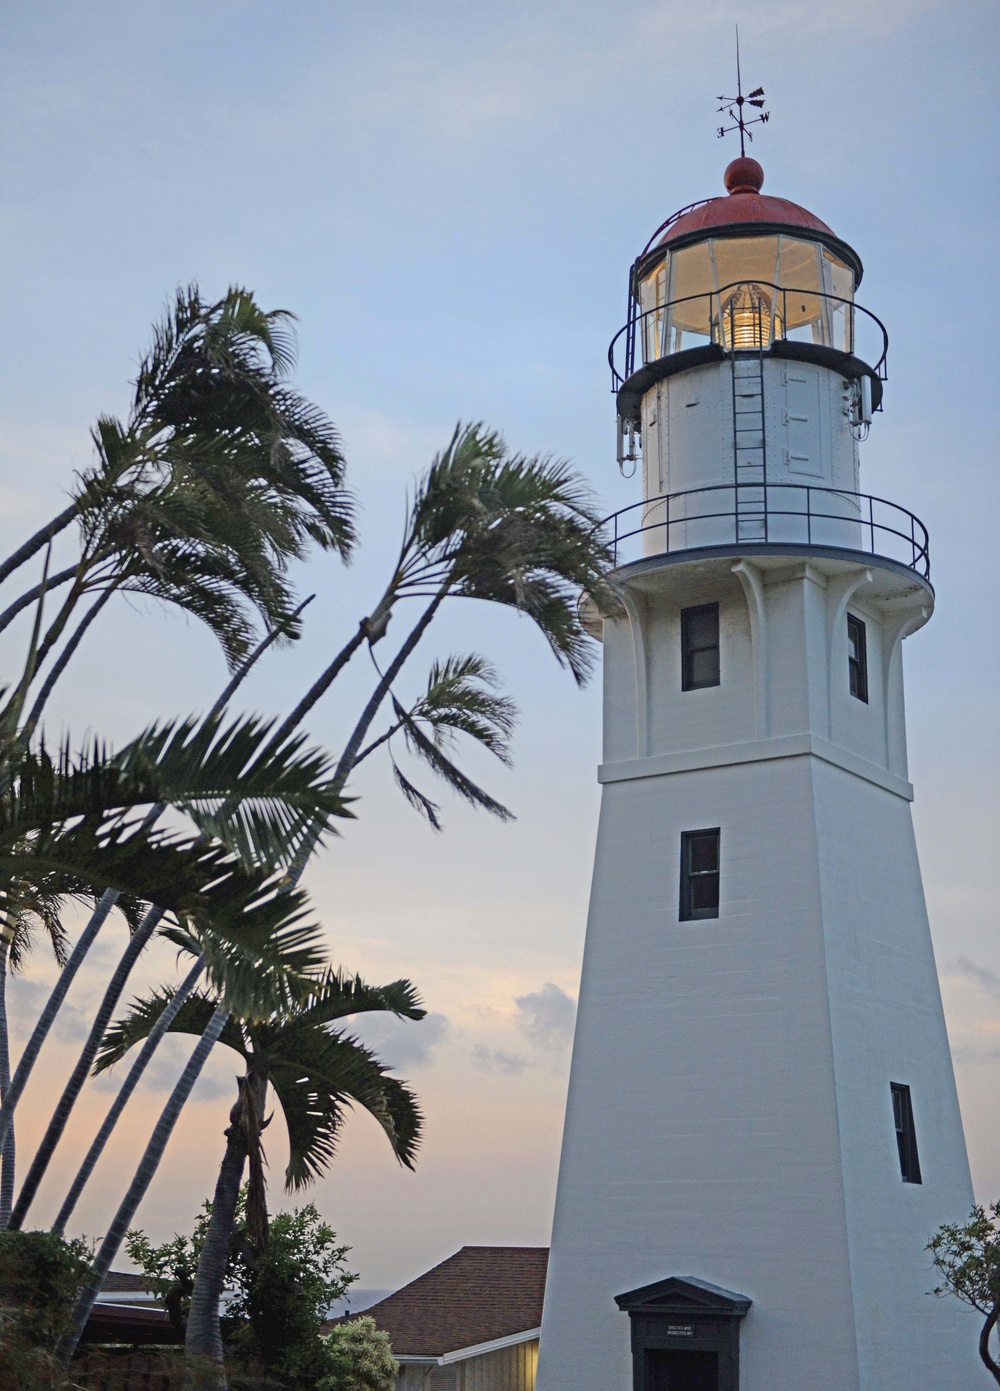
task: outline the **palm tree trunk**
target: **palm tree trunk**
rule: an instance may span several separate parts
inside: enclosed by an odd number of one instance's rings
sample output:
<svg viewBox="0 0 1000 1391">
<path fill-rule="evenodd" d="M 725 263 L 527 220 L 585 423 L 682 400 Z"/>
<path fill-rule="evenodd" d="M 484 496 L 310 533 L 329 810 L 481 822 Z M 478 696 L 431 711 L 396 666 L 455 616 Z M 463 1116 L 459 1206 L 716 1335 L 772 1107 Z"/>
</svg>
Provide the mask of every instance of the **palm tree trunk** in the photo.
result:
<svg viewBox="0 0 1000 1391">
<path fill-rule="evenodd" d="M 40 583 L 27 591 L 17 600 L 12 603 L 0 616 L 0 633 L 4 630 L 17 615 L 39 599 L 43 592 L 48 592 L 74 577 L 77 571 L 77 565 L 73 565 L 49 578 L 44 583 Z"/>
<path fill-rule="evenodd" d="M 12 1127 L 14 1112 L 63 1001 L 89 949 L 120 894 L 118 890 L 106 889 L 61 973 L 52 992 L 41 1013 L 15 1072 L 9 1091 L 0 1105 L 0 1152 Z M 273 629 L 265 637 L 230 680 L 209 713 L 208 719 L 218 716 L 241 682 L 279 634 Z M 144 819 L 142 831 L 150 829 L 165 808 L 164 804 L 156 804 Z M 311 595 L 295 612 L 296 617 L 311 600 Z"/>
<path fill-rule="evenodd" d="M 8 1092 L 11 1079 L 10 1072 L 9 1033 L 6 1006 L 6 986 L 8 971 L 9 944 L 5 940 L 0 946 L 0 1102 Z M 0 1155 L 0 1227 L 5 1226 L 9 1218 L 13 1202 L 16 1152 L 14 1129 L 10 1127 Z"/>
<path fill-rule="evenodd" d="M 65 1128 L 77 1099 L 89 1075 L 90 1068 L 97 1054 L 106 1029 L 133 966 L 152 936 L 163 915 L 163 910 L 153 905 L 146 913 L 139 927 L 132 935 L 111 978 L 80 1055 L 53 1113 L 21 1188 L 8 1224 L 10 1230 L 20 1229 Z"/>
<path fill-rule="evenodd" d="M 77 577 L 61 607 L 38 647 L 33 668 L 32 676 L 38 671 L 61 636 L 67 625 L 77 604 L 83 593 L 83 578 L 85 571 L 86 557 L 82 557 L 77 567 Z"/>
<path fill-rule="evenodd" d="M 351 638 L 283 722 L 273 737 L 271 742 L 276 745 L 295 731 L 308 712 L 318 701 L 333 682 L 364 640 L 365 632 L 362 624 L 356 634 Z"/>
<path fill-rule="evenodd" d="M 241 1079 L 240 1095 L 230 1114 L 230 1124 L 226 1131 L 226 1147 L 212 1202 L 212 1214 L 196 1272 L 185 1338 L 185 1351 L 188 1356 L 206 1357 L 221 1365 L 224 1355 L 220 1322 L 220 1307 L 241 1184 L 248 1154 L 247 1132 L 241 1111 L 248 1102 L 246 1095 L 246 1079 Z"/>
<path fill-rule="evenodd" d="M 43 708 L 56 682 L 62 674 L 90 626 L 103 608 L 117 590 L 119 582 L 115 581 L 102 592 L 83 618 L 66 644 L 45 680 L 21 732 L 24 738 L 30 739 L 36 727 Z"/>
<path fill-rule="evenodd" d="M 78 514 L 78 504 L 74 502 L 37 532 L 16 551 L 11 554 L 0 566 L 0 583 L 39 551 L 71 522 Z"/>
<path fill-rule="evenodd" d="M 342 790 L 352 770 L 366 734 L 389 690 L 393 681 L 418 643 L 448 591 L 447 582 L 438 592 L 397 653 L 375 690 L 355 728 L 339 761 L 332 783 L 334 790 L 338 792 Z"/>
<path fill-rule="evenodd" d="M 62 1235 L 86 1184 L 104 1149 L 127 1102 L 138 1084 L 160 1041 L 193 989 L 204 970 L 205 958 L 199 957 L 186 978 L 177 988 L 169 1004 L 150 1031 L 141 1051 L 130 1069 L 81 1165 L 52 1227 L 53 1233 Z"/>
<path fill-rule="evenodd" d="M 61 973 L 38 1019 L 20 1059 L 0 1108 L 0 1149 L 4 1145 L 12 1126 L 14 1112 L 38 1056 L 72 982 L 97 934 L 120 896 L 118 890 L 106 889 Z"/>
<path fill-rule="evenodd" d="M 74 1305 L 70 1332 L 63 1338 L 56 1355 L 62 1366 L 68 1366 L 101 1288 L 141 1202 L 153 1178 L 173 1130 L 190 1093 L 229 1017 L 229 1011 L 220 1003 L 205 1031 L 199 1040 L 154 1129 L 136 1173 L 93 1262 L 91 1278 Z"/>
</svg>

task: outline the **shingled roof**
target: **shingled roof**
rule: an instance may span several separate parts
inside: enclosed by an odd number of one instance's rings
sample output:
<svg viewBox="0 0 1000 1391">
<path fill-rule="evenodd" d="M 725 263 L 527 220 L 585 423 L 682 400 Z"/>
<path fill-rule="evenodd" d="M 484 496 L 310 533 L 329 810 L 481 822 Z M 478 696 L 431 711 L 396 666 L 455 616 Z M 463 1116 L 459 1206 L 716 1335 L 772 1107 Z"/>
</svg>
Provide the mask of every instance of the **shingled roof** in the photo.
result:
<svg viewBox="0 0 1000 1391">
<path fill-rule="evenodd" d="M 548 1253 L 548 1248 L 526 1247 L 464 1246 L 452 1257 L 365 1311 L 388 1336 L 396 1357 L 439 1357 L 458 1350 L 528 1332 L 540 1327 Z"/>
</svg>

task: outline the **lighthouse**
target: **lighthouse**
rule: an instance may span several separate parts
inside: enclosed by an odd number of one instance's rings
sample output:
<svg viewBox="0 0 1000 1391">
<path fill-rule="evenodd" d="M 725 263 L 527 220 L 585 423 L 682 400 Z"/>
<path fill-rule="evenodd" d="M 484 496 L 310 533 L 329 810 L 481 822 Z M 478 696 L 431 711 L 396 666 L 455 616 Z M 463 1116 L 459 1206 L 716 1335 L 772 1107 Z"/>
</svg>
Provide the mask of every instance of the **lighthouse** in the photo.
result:
<svg viewBox="0 0 1000 1391">
<path fill-rule="evenodd" d="M 630 268 L 628 321 L 611 345 L 621 467 L 641 472 L 642 499 L 609 520 L 616 556 L 612 598 L 585 613 L 604 650 L 602 799 L 540 1346 L 537 1391 L 966 1391 L 982 1382 L 975 1315 L 928 1294 L 935 1281 L 925 1247 L 939 1223 L 963 1219 L 974 1200 L 911 819 L 901 647 L 933 614 L 929 533 L 904 502 L 865 493 L 858 450 L 882 407 L 889 337 L 877 315 L 859 302 L 860 255 L 816 214 L 765 191 L 762 165 L 743 155 L 725 169 L 725 191 L 668 217 Z"/>
</svg>

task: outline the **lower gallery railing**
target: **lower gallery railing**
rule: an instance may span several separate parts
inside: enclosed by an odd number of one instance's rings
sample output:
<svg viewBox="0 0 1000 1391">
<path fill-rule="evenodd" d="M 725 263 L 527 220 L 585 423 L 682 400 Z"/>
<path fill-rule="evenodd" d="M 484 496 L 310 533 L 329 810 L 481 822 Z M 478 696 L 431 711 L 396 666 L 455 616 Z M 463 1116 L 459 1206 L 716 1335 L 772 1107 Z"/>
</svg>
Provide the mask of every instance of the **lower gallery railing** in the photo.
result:
<svg viewBox="0 0 1000 1391">
<path fill-rule="evenodd" d="M 618 566 L 646 556 L 719 546 L 765 544 L 831 548 L 861 552 L 897 562 L 929 580 L 929 535 L 922 522 L 904 508 L 880 498 L 831 488 L 785 483 L 736 483 L 700 488 L 644 500 L 612 515 L 605 522 Z"/>
</svg>

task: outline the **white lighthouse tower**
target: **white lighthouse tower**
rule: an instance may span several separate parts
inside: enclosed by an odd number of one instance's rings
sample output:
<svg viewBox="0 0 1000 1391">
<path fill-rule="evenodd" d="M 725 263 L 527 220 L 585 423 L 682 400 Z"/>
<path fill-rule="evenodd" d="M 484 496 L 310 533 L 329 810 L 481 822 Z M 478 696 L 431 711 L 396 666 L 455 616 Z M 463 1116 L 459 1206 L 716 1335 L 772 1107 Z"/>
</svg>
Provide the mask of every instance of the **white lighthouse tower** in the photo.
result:
<svg viewBox="0 0 1000 1391">
<path fill-rule="evenodd" d="M 761 165 L 742 156 L 725 170 L 726 193 L 674 214 L 632 266 L 629 322 L 613 345 L 622 458 L 642 458 L 643 501 L 615 517 L 617 604 L 591 618 L 604 639 L 604 748 L 602 804 L 540 1347 L 537 1391 L 965 1391 L 982 1383 L 975 1318 L 954 1301 L 934 1300 L 926 1242 L 940 1223 L 964 1218 L 972 1203 L 970 1178 L 911 821 L 900 646 L 933 612 L 926 529 L 903 507 L 862 493 L 857 450 L 881 401 L 887 339 L 879 321 L 854 300 L 863 272 L 858 254 L 804 207 L 764 193 Z"/>
</svg>

